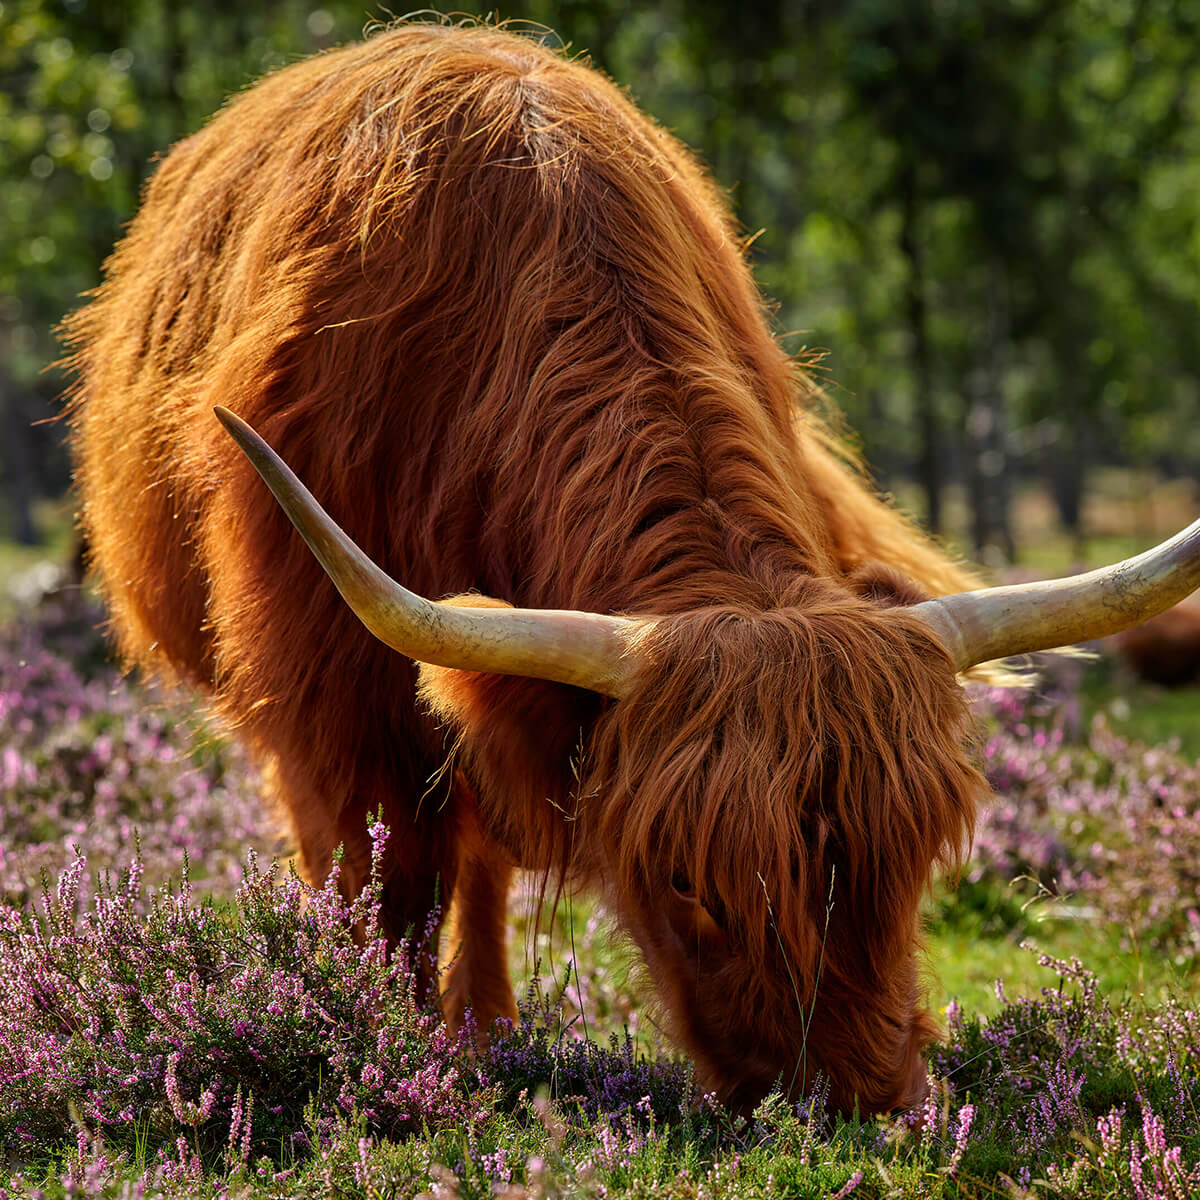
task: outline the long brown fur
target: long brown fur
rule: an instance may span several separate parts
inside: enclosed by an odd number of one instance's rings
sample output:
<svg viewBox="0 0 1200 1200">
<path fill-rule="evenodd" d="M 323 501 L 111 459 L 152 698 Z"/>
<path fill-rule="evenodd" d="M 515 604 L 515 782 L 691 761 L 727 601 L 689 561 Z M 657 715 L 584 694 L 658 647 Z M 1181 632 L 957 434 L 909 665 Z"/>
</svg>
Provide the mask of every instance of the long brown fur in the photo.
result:
<svg viewBox="0 0 1200 1200">
<path fill-rule="evenodd" d="M 514 866 L 554 873 L 602 892 L 643 950 L 676 1035 L 697 1059 L 704 1082 L 737 1103 L 752 1104 L 777 1078 L 796 1091 L 824 1070 L 840 1104 L 875 1110 L 915 1101 L 922 1089 L 921 1047 L 932 1035 L 915 980 L 918 902 L 935 862 L 952 862 L 969 836 L 981 782 L 965 752 L 966 714 L 948 658 L 917 620 L 887 610 L 892 602 L 968 588 L 973 582 L 872 493 L 821 417 L 818 390 L 773 338 L 723 199 L 689 153 L 590 68 L 500 29 L 405 23 L 362 44 L 298 63 L 263 80 L 165 157 L 95 299 L 68 324 L 79 375 L 73 418 L 83 523 L 125 656 L 205 687 L 269 764 L 311 880 L 321 879 L 342 842 L 348 887 L 361 884 L 369 855 L 364 815 L 382 805 L 394 835 L 385 896 L 393 935 L 424 922 L 437 889 L 454 897 L 459 955 L 445 1005 L 452 1021 L 472 1002 L 484 1022 L 513 1008 L 503 969 L 503 890 Z M 410 588 L 435 597 L 472 592 L 514 604 L 664 616 L 629 699 L 616 704 L 565 686 L 426 668 L 418 705 L 415 667 L 365 634 L 209 412 L 224 402 L 259 429 L 362 547 Z"/>
</svg>

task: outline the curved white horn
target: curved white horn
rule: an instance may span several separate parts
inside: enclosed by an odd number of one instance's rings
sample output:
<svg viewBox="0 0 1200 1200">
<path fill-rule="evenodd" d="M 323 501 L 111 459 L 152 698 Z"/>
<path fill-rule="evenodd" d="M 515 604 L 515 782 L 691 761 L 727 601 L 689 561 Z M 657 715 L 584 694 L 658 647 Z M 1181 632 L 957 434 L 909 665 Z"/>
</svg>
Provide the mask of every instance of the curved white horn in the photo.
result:
<svg viewBox="0 0 1200 1200">
<path fill-rule="evenodd" d="M 1124 630 L 1164 611 L 1200 587 L 1200 519 L 1170 539 L 1141 554 L 1111 566 L 1064 579 L 990 588 L 938 598 L 910 607 L 938 633 L 959 671 L 990 660 L 1092 640 Z"/>
<path fill-rule="evenodd" d="M 431 602 L 405 589 L 374 564 L 330 518 L 286 464 L 251 427 L 227 409 L 217 406 L 213 411 L 250 460 L 355 614 L 374 635 L 397 651 L 420 661 L 452 668 L 538 678 L 583 687 L 617 699 L 627 694 L 636 660 L 636 643 L 648 622 L 582 611 L 467 607 Z"/>
</svg>

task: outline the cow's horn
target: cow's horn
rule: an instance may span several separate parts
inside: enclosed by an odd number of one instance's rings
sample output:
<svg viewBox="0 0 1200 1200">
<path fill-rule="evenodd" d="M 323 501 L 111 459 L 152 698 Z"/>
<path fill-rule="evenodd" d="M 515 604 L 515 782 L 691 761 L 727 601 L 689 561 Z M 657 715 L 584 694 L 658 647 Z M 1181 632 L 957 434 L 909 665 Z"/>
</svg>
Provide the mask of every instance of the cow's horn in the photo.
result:
<svg viewBox="0 0 1200 1200">
<path fill-rule="evenodd" d="M 356 615 L 374 635 L 399 652 L 422 662 L 468 670 L 531 677 L 580 686 L 617 699 L 628 692 L 639 637 L 647 628 L 647 622 L 590 612 L 499 608 L 475 608 L 431 602 L 405 589 L 374 564 L 324 511 L 292 471 L 249 425 L 220 405 L 213 411 L 248 457 Z"/>
<path fill-rule="evenodd" d="M 910 608 L 935 629 L 960 671 L 991 660 L 1088 641 L 1120 632 L 1168 609 L 1200 586 L 1200 519 L 1174 537 L 1141 554 L 1108 567 L 1064 579 L 990 588 L 938 598 Z"/>
</svg>

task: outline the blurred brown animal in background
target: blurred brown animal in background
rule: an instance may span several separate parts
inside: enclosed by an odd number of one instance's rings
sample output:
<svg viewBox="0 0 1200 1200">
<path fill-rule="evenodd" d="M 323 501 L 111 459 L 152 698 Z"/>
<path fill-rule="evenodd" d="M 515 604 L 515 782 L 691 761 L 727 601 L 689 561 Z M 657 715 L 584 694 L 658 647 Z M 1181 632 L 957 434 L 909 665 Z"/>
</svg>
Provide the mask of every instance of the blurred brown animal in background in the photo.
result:
<svg viewBox="0 0 1200 1200">
<path fill-rule="evenodd" d="M 370 859 L 365 816 L 381 806 L 391 830 L 383 920 L 394 938 L 423 927 L 439 893 L 451 902 L 456 957 L 442 999 L 449 1022 L 513 1014 L 504 905 L 513 869 L 532 869 L 601 895 L 645 956 L 670 1031 L 696 1059 L 702 1086 L 749 1108 L 778 1080 L 797 1094 L 825 1072 L 835 1105 L 871 1112 L 915 1103 L 925 1088 L 922 1048 L 934 1034 L 918 983 L 919 903 L 936 863 L 952 867 L 967 845 L 983 783 L 968 753 L 969 724 L 955 669 L 1048 641 L 992 618 L 959 620 L 941 601 L 904 608 L 972 581 L 870 490 L 818 414 L 818 390 L 773 339 L 724 201 L 690 154 L 588 66 L 501 30 L 406 23 L 359 45 L 291 66 L 260 82 L 164 159 L 95 299 L 69 323 L 79 380 L 72 416 L 83 523 L 124 656 L 204 688 L 266 763 L 310 881 L 321 882 L 342 843 L 344 887 L 361 888 Z M 438 665 L 418 668 L 364 631 L 215 419 L 212 405 L 225 402 L 262 431 L 376 561 L 426 596 L 472 593 L 451 606 L 427 604 L 394 646 Z M 374 569 L 359 563 L 338 584 L 353 594 Z M 327 560 L 338 535 L 308 531 Z M 458 620 L 470 652 L 441 637 Z M 497 627 L 529 635 L 514 651 Z M 389 595 L 375 616 L 408 604 Z"/>
<path fill-rule="evenodd" d="M 1200 684 L 1200 600 L 1191 597 L 1140 625 L 1119 633 L 1112 639 L 1118 653 L 1141 680 L 1167 687 L 1177 687 Z"/>
</svg>

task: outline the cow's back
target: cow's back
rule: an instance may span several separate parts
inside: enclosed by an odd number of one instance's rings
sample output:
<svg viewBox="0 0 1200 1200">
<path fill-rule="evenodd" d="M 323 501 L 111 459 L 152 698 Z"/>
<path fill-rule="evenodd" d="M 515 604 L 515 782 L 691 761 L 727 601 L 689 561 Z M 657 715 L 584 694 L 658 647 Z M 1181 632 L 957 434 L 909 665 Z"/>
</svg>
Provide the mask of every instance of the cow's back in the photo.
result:
<svg viewBox="0 0 1200 1200">
<path fill-rule="evenodd" d="M 751 417 L 783 446 L 793 383 L 787 360 L 765 333 L 759 302 L 711 187 L 690 158 L 593 72 L 526 41 L 493 30 L 414 25 L 288 68 L 253 87 L 165 158 L 95 300 L 69 323 L 79 374 L 73 421 L 83 523 L 125 656 L 217 688 L 235 718 L 312 686 L 313 674 L 331 657 L 394 702 L 412 672 L 360 631 L 210 415 L 223 402 L 259 428 L 366 549 L 412 586 L 437 596 L 474 588 L 518 602 L 612 607 L 638 603 L 625 544 L 643 518 L 629 502 L 646 459 L 676 492 L 691 483 L 692 462 L 673 462 L 671 442 L 689 418 L 671 411 L 670 336 L 739 341 L 740 371 L 776 375 L 774 400 Z M 711 281 L 663 279 L 664 267 L 690 272 L 663 237 L 712 258 Z M 707 561 L 721 574 L 720 531 L 709 530 Z M 661 238 L 638 215 L 663 206 Z M 631 466 L 612 449 L 629 436 Z M 705 284 L 718 294 L 696 305 L 691 298 Z M 663 405 L 678 429 L 663 429 Z"/>
</svg>

